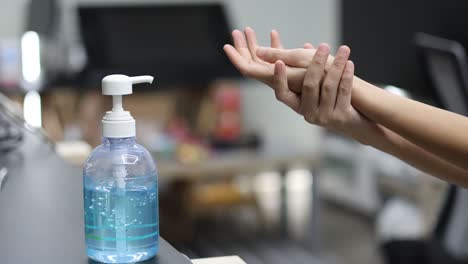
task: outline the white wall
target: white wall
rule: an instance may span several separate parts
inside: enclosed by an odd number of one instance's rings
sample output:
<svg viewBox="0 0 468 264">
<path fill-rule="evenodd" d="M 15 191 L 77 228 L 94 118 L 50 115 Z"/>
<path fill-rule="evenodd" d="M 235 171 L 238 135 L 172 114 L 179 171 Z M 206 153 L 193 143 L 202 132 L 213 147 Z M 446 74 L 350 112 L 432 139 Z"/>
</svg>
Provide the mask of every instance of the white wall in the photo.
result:
<svg viewBox="0 0 468 264">
<path fill-rule="evenodd" d="M 7 38 L 17 37 L 20 33 L 21 29 L 23 26 L 24 6 L 25 0 L 5 0 L 7 1 L 2 1 L 0 11 L 0 39 Z"/>
<path fill-rule="evenodd" d="M 232 13 L 232 19 L 236 27 L 241 28 L 251 26 L 257 31 L 259 42 L 263 45 L 269 45 L 269 30 L 276 29 L 280 31 L 284 46 L 289 47 L 301 47 L 306 41 L 315 44 L 326 42 L 336 47 L 339 38 L 338 34 L 339 16 L 338 0 L 307 0 L 285 1 L 258 0 L 254 1 L 240 0 L 238 1 L 226 1 Z M 253 81 L 247 81 L 243 83 L 244 117 L 244 124 L 247 129 L 262 132 L 268 150 L 279 151 L 287 151 L 291 149 L 300 149 L 306 151 L 314 150 L 319 146 L 320 132 L 316 127 L 309 125 L 298 115 L 283 105 L 277 102 L 271 89 L 261 83 Z"/>
<path fill-rule="evenodd" d="M 262 0 L 221 0 L 226 6 L 234 27 L 239 28 L 250 26 L 257 30 L 259 42 L 263 45 L 269 45 L 268 34 L 271 29 L 276 29 L 281 32 L 283 43 L 286 47 L 297 47 L 306 42 L 311 42 L 315 44 L 326 42 L 335 47 L 338 43 L 339 21 L 339 0 L 296 0 L 284 1 Z M 277 149 L 287 147 L 299 147 L 305 149 L 317 147 L 319 131 L 312 126 L 306 124 L 302 118 L 274 100 L 274 95 L 269 88 L 255 81 L 246 81 L 242 83 L 244 102 L 244 124 L 246 129 L 260 132 L 264 135 L 268 149 Z M 19 35 L 23 25 L 25 0 L 5 0 L 0 11 L 0 38 L 15 37 Z M 121 0 L 61 0 L 66 6 L 71 7 L 78 3 L 92 4 L 135 3 L 152 3 L 156 2 L 175 3 L 220 2 L 207 0 L 185 0 L 141 0 L 137 1 Z"/>
<path fill-rule="evenodd" d="M 238 28 L 250 26 L 257 30 L 259 42 L 263 45 L 269 45 L 269 30 L 276 29 L 280 31 L 285 47 L 301 47 L 306 41 L 315 44 L 326 42 L 336 47 L 338 40 L 338 0 L 313 0 L 279 1 L 263 0 L 245 1 L 226 1 L 232 12 L 232 18 Z M 306 123 L 303 118 L 275 100 L 274 94 L 270 88 L 258 82 L 252 81 L 247 81 L 243 83 L 244 105 L 244 124 L 247 129 L 258 131 L 264 136 L 267 150 L 280 151 L 287 151 L 291 149 L 300 149 L 306 151 L 314 150 L 319 146 L 320 132 L 317 128 Z"/>
</svg>

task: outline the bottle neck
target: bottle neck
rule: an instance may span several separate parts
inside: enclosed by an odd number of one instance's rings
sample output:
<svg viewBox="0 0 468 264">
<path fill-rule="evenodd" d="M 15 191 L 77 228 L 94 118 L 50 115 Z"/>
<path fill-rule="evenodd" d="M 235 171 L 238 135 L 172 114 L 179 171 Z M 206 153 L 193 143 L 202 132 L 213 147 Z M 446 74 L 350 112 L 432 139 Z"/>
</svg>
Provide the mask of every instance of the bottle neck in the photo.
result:
<svg viewBox="0 0 468 264">
<path fill-rule="evenodd" d="M 122 147 L 130 146 L 134 146 L 136 143 L 136 137 L 115 138 L 113 138 L 103 137 L 102 140 L 102 144 L 106 146 L 115 147 L 124 146 Z"/>
</svg>

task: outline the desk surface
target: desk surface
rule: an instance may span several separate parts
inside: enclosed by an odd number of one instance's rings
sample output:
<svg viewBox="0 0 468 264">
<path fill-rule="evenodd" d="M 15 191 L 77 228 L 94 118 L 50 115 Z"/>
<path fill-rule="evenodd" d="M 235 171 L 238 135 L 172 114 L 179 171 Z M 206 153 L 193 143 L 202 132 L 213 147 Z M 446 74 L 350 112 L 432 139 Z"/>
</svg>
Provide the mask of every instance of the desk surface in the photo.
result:
<svg viewBox="0 0 468 264">
<path fill-rule="evenodd" d="M 69 166 L 52 151 L 52 146 L 44 144 L 42 140 L 36 135 L 25 132 L 25 141 L 20 148 L 19 151 L 0 156 L 0 167 L 6 166 L 8 173 L 0 190 L 0 264 L 45 263 L 52 264 L 96 263 L 87 259 L 85 251 L 82 194 L 82 181 L 81 170 Z M 142 263 L 173 264 L 187 264 L 191 262 L 179 253 L 161 238 L 160 243 L 160 251 L 157 257 Z"/>
</svg>

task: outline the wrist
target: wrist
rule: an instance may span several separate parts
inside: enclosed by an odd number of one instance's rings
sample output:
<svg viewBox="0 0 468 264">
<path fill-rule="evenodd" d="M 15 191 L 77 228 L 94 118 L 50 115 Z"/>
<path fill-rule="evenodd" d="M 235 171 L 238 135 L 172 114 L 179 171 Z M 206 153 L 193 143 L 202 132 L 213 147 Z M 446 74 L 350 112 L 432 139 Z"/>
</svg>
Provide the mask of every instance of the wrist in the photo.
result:
<svg viewBox="0 0 468 264">
<path fill-rule="evenodd" d="M 360 123 L 349 129 L 347 134 L 352 138 L 362 144 L 372 146 L 376 146 L 382 143 L 382 140 L 385 135 L 385 128 L 371 121 L 366 119 L 365 121 Z"/>
</svg>

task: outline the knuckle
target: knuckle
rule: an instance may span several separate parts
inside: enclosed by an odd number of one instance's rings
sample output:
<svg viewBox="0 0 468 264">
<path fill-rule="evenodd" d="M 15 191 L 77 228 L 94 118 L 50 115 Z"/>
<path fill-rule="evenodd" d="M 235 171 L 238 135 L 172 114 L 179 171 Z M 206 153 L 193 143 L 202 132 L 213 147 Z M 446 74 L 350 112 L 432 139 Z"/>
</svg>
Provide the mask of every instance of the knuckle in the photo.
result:
<svg viewBox="0 0 468 264">
<path fill-rule="evenodd" d="M 280 93 L 276 92 L 275 93 L 275 98 L 279 101 L 281 101 L 281 98 Z"/>
<path fill-rule="evenodd" d="M 351 92 L 351 87 L 346 85 L 342 85 L 340 88 L 340 91 L 341 95 L 349 95 Z"/>
<path fill-rule="evenodd" d="M 331 84 L 327 83 L 324 83 L 322 86 L 322 92 L 327 94 L 331 94 L 329 93 L 333 92 L 334 88 Z"/>
<path fill-rule="evenodd" d="M 276 99 L 282 102 L 286 100 L 287 99 L 287 95 L 286 93 L 282 91 L 279 91 L 275 93 Z"/>
<path fill-rule="evenodd" d="M 303 85 L 303 89 L 308 90 L 308 91 L 315 90 L 319 85 L 317 81 L 305 81 Z"/>
<path fill-rule="evenodd" d="M 318 118 L 318 123 L 322 126 L 327 127 L 329 124 L 330 119 L 329 119 L 327 115 L 320 115 Z"/>
<path fill-rule="evenodd" d="M 353 116 L 353 114 L 352 107 L 348 107 L 342 112 L 344 113 L 344 117 L 345 121 Z"/>
<path fill-rule="evenodd" d="M 338 58 L 333 61 L 333 66 L 337 68 L 340 68 L 344 66 L 344 62 L 342 61 Z"/>
<path fill-rule="evenodd" d="M 316 66 L 322 66 L 323 62 L 323 60 L 319 57 L 317 57 L 313 59 L 312 64 Z"/>
<path fill-rule="evenodd" d="M 349 71 L 349 69 L 345 69 L 344 73 L 343 71 L 343 76 L 342 78 L 344 82 L 348 84 L 352 84 L 353 83 L 354 73 Z"/>
<path fill-rule="evenodd" d="M 316 121 L 316 117 L 313 115 L 309 114 L 305 114 L 304 117 L 305 121 L 312 124 L 316 124 L 317 123 Z"/>
</svg>

